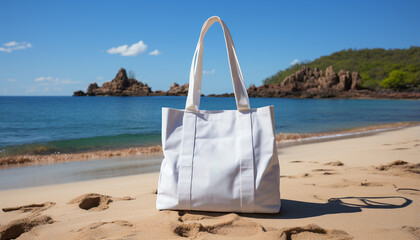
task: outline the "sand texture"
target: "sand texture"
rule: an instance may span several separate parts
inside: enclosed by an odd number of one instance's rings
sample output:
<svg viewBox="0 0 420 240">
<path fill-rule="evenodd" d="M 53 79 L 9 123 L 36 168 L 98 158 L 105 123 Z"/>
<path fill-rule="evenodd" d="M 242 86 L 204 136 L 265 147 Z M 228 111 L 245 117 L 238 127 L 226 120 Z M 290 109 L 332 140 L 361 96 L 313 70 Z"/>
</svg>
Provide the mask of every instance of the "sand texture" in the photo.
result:
<svg viewBox="0 0 420 240">
<path fill-rule="evenodd" d="M 179 211 L 157 211 L 155 207 L 158 173 L 148 174 L 14 190 L 0 191 L 0 239 L 201 239 L 392 239 L 420 239 L 420 127 L 416 126 L 362 137 L 290 146 L 278 149 L 281 168 L 281 184 L 282 208 L 279 214 L 252 214 Z"/>
</svg>

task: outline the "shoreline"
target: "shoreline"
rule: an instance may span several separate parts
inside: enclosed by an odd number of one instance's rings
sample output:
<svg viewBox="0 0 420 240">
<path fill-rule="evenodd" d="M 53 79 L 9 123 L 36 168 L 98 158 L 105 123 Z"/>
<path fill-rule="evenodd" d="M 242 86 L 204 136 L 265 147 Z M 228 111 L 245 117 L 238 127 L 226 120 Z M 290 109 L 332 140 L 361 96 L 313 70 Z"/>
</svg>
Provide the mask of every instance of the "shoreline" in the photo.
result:
<svg viewBox="0 0 420 240">
<path fill-rule="evenodd" d="M 283 147 L 291 145 L 306 144 L 320 142 L 324 142 L 337 140 L 341 139 L 354 138 L 371 135 L 382 132 L 387 131 L 391 131 L 409 127 L 419 126 L 420 122 L 396 122 L 398 123 L 381 124 L 369 125 L 369 126 L 353 128 L 338 131 L 318 133 L 276 133 L 276 143 Z"/>
<path fill-rule="evenodd" d="M 159 144 L 154 146 L 136 147 L 107 150 L 102 150 L 77 153 L 63 153 L 44 155 L 22 155 L 8 156 L 0 158 L 0 170 L 5 169 L 30 166 L 47 165 L 58 163 L 98 160 L 103 160 L 112 158 L 154 155 L 162 154 L 162 148 Z M 371 135 L 381 132 L 396 130 L 409 127 L 419 126 L 420 122 L 397 122 L 399 123 L 379 124 L 331 132 L 317 133 L 277 133 L 276 136 L 277 147 L 286 147 L 310 143 L 332 141 L 340 139 L 354 138 Z"/>
</svg>

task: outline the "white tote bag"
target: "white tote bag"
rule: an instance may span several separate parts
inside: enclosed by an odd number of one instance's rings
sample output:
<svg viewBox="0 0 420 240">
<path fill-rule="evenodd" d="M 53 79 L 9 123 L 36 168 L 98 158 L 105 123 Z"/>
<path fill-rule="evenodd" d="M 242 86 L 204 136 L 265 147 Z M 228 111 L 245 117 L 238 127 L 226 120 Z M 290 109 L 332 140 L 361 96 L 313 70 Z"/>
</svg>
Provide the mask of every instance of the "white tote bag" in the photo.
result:
<svg viewBox="0 0 420 240">
<path fill-rule="evenodd" d="M 188 95 L 185 110 L 162 108 L 162 143 L 164 158 L 161 167 L 156 205 L 157 209 L 189 210 L 227 212 L 268 213 L 278 213 L 280 208 L 279 173 L 279 166 L 275 138 L 273 105 L 250 110 L 248 97 L 242 74 L 230 33 L 224 22 L 218 17 L 211 17 L 204 23 L 191 66 Z M 223 30 L 226 44 L 237 107 L 237 110 L 214 111 L 199 110 L 201 92 L 203 48 L 203 39 L 209 27 L 215 22 L 219 22 Z"/>
</svg>

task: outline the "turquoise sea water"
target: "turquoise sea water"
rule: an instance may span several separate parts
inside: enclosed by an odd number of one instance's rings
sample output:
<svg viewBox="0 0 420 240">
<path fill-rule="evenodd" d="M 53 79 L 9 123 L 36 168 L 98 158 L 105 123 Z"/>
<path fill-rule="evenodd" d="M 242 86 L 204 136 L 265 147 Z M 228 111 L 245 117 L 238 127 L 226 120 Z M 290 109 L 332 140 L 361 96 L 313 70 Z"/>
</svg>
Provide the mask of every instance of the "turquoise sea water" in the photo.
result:
<svg viewBox="0 0 420 240">
<path fill-rule="evenodd" d="M 46 154 L 58 152 L 63 153 L 79 152 L 93 150 L 144 146 L 160 143 L 161 113 L 161 107 L 184 109 L 186 97 L 0 97 L 0 157 L 18 154 Z M 328 132 L 376 124 L 406 121 L 420 121 L 420 100 L 375 100 L 343 99 L 293 99 L 251 98 L 251 107 L 255 108 L 268 105 L 275 105 L 275 114 L 276 132 L 298 133 L 309 132 Z M 213 110 L 236 109 L 234 98 L 220 98 L 202 97 L 200 109 Z"/>
</svg>

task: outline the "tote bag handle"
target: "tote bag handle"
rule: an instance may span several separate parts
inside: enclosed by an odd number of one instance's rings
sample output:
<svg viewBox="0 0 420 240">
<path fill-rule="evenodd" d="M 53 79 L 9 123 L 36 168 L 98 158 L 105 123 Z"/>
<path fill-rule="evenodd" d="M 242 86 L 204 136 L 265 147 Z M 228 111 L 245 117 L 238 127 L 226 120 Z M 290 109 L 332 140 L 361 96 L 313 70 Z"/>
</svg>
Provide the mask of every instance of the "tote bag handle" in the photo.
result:
<svg viewBox="0 0 420 240">
<path fill-rule="evenodd" d="M 232 38 L 226 25 L 223 20 L 216 16 L 212 16 L 203 25 L 200 36 L 193 58 L 191 66 L 189 82 L 189 88 L 186 105 L 186 110 L 193 111 L 198 111 L 200 103 L 203 68 L 203 40 L 207 31 L 213 23 L 218 22 L 221 24 L 224 34 L 230 67 L 231 76 L 232 78 L 237 108 L 239 111 L 248 110 L 250 109 L 249 100 L 242 73 L 236 53 Z"/>
</svg>

